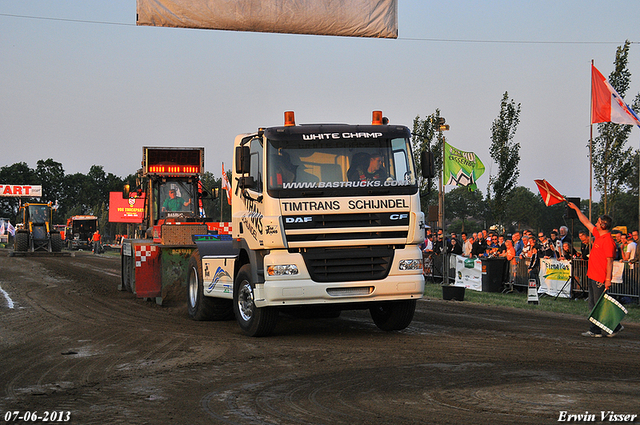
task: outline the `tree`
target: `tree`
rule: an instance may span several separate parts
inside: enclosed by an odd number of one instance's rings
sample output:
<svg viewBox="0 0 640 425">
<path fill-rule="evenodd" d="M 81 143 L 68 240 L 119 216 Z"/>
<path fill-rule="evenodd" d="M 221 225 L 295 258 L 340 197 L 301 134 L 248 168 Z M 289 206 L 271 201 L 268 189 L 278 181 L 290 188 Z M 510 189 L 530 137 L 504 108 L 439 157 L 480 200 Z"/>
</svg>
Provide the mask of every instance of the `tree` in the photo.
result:
<svg viewBox="0 0 640 425">
<path fill-rule="evenodd" d="M 473 218 L 482 219 L 484 211 L 484 204 L 482 194 L 480 190 L 471 191 L 466 187 L 456 187 L 445 196 L 445 219 L 452 220 L 455 218 L 460 219 L 462 225 L 460 231 L 466 231 L 466 224 L 468 220 Z"/>
<path fill-rule="evenodd" d="M 639 193 L 639 168 L 638 166 L 640 158 L 640 150 L 634 150 L 632 161 L 634 165 L 631 170 L 630 174 L 626 176 L 625 185 L 628 189 L 628 193 L 632 195 L 637 197 Z M 640 100 L 640 93 L 638 97 Z"/>
<path fill-rule="evenodd" d="M 599 136 L 593 139 L 592 163 L 595 181 L 595 188 L 600 192 L 605 214 L 610 214 L 613 210 L 618 195 L 628 188 L 628 178 L 635 166 L 636 157 L 632 148 L 626 146 L 627 140 L 633 126 L 610 123 L 599 123 L 598 128 Z M 609 76 L 608 81 L 616 90 L 620 96 L 624 96 L 630 85 L 630 78 L 631 74 L 627 67 L 630 42 L 627 40 L 624 45 L 617 48 L 614 64 L 614 69 Z M 640 102 L 640 95 L 636 97 L 635 108 Z"/>
<path fill-rule="evenodd" d="M 504 224 L 505 217 L 508 204 L 508 197 L 510 193 L 516 186 L 519 175 L 518 167 L 520 159 L 519 150 L 521 145 L 513 140 L 519 123 L 519 117 L 522 106 L 509 99 L 507 91 L 502 98 L 499 116 L 493 123 L 491 129 L 491 138 L 490 155 L 499 167 L 496 176 L 490 176 L 488 198 L 492 215 L 497 224 Z M 491 200 L 491 191 L 494 195 Z"/>
<path fill-rule="evenodd" d="M 38 183 L 42 185 L 43 198 L 42 201 L 56 203 L 54 202 L 62 200 L 64 192 L 64 181 L 65 173 L 62 164 L 50 158 L 46 160 L 38 160 L 35 172 L 37 177 Z"/>
<path fill-rule="evenodd" d="M 520 231 L 527 229 L 538 228 L 541 214 L 541 208 L 545 207 L 540 196 L 532 192 L 527 188 L 522 186 L 518 186 L 511 191 L 508 197 L 509 208 L 505 211 L 505 223 L 509 224 L 507 227 L 513 226 L 513 231 Z"/>
<path fill-rule="evenodd" d="M 38 184 L 42 186 L 43 194 L 42 199 L 35 199 L 11 197 L 0 197 L 0 217 L 9 219 L 15 222 L 20 202 L 58 202 L 58 208 L 53 215 L 53 224 L 64 224 L 67 218 L 74 215 L 90 214 L 99 215 L 101 230 L 114 231 L 113 226 L 105 227 L 108 223 L 108 211 L 109 193 L 113 191 L 121 192 L 125 181 L 129 182 L 132 186 L 136 179 L 135 175 L 129 175 L 125 180 L 111 173 L 105 173 L 102 166 L 93 165 L 87 174 L 78 173 L 66 176 L 62 164 L 50 158 L 45 160 L 39 160 L 35 170 L 28 167 L 26 163 L 22 162 L 0 168 L 0 182 L 10 184 Z"/>
<path fill-rule="evenodd" d="M 66 175 L 64 181 L 64 187 L 63 208 L 67 216 L 79 214 L 93 214 L 92 206 L 98 203 L 98 197 L 95 196 L 96 188 L 90 177 L 81 173 L 74 173 L 76 174 Z"/>
<path fill-rule="evenodd" d="M 22 162 L 0 168 L 0 181 L 4 184 L 29 185 L 35 184 L 38 180 L 34 170 L 28 167 L 27 163 Z M 15 223 L 19 208 L 21 198 L 13 197 L 0 197 L 0 217 L 4 218 L 8 218 Z M 23 198 L 23 201 L 28 200 Z"/>
<path fill-rule="evenodd" d="M 626 193 L 620 193 L 616 198 L 616 202 L 612 211 L 611 212 L 614 219 L 614 225 L 618 225 L 627 226 L 630 231 L 638 229 L 638 197 L 630 192 Z"/>
</svg>

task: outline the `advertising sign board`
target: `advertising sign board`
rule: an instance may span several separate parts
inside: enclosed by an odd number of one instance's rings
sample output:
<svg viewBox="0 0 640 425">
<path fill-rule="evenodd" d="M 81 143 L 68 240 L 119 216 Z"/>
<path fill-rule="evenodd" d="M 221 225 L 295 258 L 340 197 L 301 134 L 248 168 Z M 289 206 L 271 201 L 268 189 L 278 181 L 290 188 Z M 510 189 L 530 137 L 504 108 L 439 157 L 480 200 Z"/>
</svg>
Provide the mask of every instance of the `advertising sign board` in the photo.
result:
<svg viewBox="0 0 640 425">
<path fill-rule="evenodd" d="M 110 192 L 109 213 L 109 222 L 116 223 L 142 223 L 144 216 L 144 208 L 145 200 L 144 193 L 142 196 L 133 198 L 123 199 L 122 192 Z"/>
</svg>

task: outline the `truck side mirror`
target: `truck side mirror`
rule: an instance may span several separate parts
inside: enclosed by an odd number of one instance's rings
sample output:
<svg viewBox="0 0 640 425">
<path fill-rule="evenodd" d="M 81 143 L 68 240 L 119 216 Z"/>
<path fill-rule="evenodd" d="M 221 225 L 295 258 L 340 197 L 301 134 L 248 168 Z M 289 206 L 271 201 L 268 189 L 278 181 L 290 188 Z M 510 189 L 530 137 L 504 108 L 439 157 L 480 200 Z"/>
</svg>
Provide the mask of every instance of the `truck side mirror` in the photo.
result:
<svg viewBox="0 0 640 425">
<path fill-rule="evenodd" d="M 130 186 L 129 184 L 125 184 L 123 188 L 123 199 L 128 199 L 130 196 Z"/>
<path fill-rule="evenodd" d="M 237 146 L 235 154 L 235 173 L 240 174 L 248 173 L 250 169 L 251 160 L 250 155 L 250 148 L 247 146 Z"/>
<path fill-rule="evenodd" d="M 435 166 L 433 152 L 424 150 L 421 154 L 421 162 L 422 174 L 424 178 L 434 178 L 436 173 L 435 170 Z"/>
<path fill-rule="evenodd" d="M 238 182 L 238 186 L 242 189 L 248 188 L 250 189 L 255 187 L 255 181 L 253 177 L 252 176 L 248 176 L 246 177 L 239 177 Z"/>
</svg>

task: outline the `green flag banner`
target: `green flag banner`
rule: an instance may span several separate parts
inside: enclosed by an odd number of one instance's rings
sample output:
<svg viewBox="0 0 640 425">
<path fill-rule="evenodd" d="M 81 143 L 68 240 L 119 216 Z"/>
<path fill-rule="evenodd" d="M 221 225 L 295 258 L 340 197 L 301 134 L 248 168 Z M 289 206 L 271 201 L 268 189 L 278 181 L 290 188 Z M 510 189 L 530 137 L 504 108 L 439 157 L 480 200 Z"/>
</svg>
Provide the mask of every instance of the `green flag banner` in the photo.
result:
<svg viewBox="0 0 640 425">
<path fill-rule="evenodd" d="M 612 334 L 615 329 L 627 313 L 627 309 L 614 298 L 604 292 L 594 307 L 589 317 L 590 321 L 605 331 L 609 334 Z"/>
<path fill-rule="evenodd" d="M 484 165 L 475 153 L 462 151 L 452 146 L 445 142 L 444 163 L 444 177 L 445 185 L 465 186 L 473 190 L 477 189 L 476 180 L 484 173 L 485 169 Z"/>
</svg>

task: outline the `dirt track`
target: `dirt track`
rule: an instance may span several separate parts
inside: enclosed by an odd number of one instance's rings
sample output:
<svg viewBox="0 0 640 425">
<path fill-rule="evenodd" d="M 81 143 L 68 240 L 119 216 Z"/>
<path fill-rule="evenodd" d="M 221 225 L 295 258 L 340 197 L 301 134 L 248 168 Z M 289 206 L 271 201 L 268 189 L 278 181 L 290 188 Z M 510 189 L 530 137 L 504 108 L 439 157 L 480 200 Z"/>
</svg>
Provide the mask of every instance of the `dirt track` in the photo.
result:
<svg viewBox="0 0 640 425">
<path fill-rule="evenodd" d="M 601 422 L 601 410 L 640 415 L 640 326 L 630 323 L 617 338 L 590 339 L 579 336 L 587 327 L 584 318 L 473 305 L 469 303 L 437 300 L 420 300 L 413 324 L 403 332 L 385 333 L 377 329 L 366 312 L 344 312 L 339 319 L 298 319 L 282 316 L 272 338 L 247 338 L 234 322 L 192 322 L 186 316 L 186 304 L 161 307 L 116 290 L 120 277 L 118 258 L 81 253 L 71 258 L 30 258 L 4 257 L 8 251 L 0 251 L 0 420 L 7 411 L 32 412 L 70 411 L 71 424 L 390 424 L 459 423 L 524 424 L 557 423 L 562 411 L 572 414 L 595 414 L 595 422 Z"/>
</svg>

